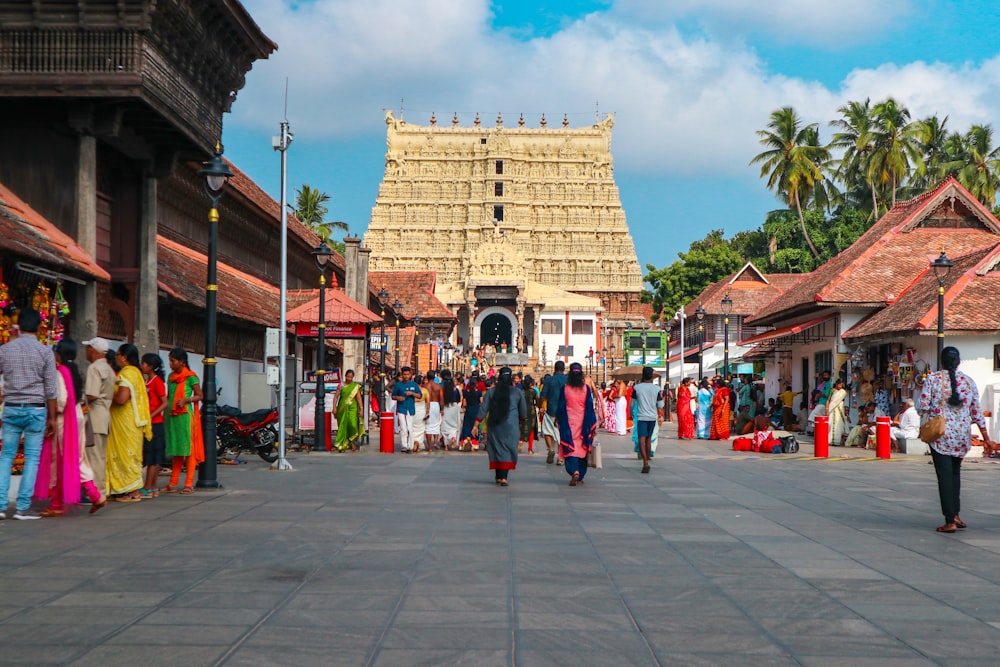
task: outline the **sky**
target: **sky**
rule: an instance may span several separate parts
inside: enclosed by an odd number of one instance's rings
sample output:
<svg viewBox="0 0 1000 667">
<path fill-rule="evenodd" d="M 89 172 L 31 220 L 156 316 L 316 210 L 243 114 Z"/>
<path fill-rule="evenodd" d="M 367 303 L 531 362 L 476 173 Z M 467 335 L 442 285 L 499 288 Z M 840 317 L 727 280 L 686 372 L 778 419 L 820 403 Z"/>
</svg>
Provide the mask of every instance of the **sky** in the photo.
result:
<svg viewBox="0 0 1000 667">
<path fill-rule="evenodd" d="M 1000 140 L 1000 3 L 992 0 L 566 0 L 242 0 L 260 27 L 280 48 L 269 59 L 256 62 L 224 123 L 225 154 L 277 200 L 280 194 L 280 156 L 270 145 L 286 112 L 295 139 L 288 152 L 288 199 L 303 182 L 332 196 L 329 219 L 347 222 L 352 233 L 364 234 L 384 170 L 386 109 L 414 124 L 428 124 L 432 111 L 442 121 L 457 112 L 462 125 L 471 125 L 476 112 L 490 122 L 500 113 L 511 123 L 523 112 L 529 126 L 544 113 L 551 122 L 566 114 L 572 126 L 592 124 L 597 115 L 614 114 L 612 146 L 614 173 L 640 264 L 664 267 L 713 229 L 723 229 L 726 236 L 761 226 L 768 212 L 781 206 L 748 161 L 762 150 L 755 132 L 765 127 L 772 110 L 791 105 L 806 122 L 818 122 L 824 140 L 838 108 L 850 100 L 897 98 L 917 118 L 948 115 L 948 128 L 964 132 L 973 123 L 992 123 Z"/>
</svg>

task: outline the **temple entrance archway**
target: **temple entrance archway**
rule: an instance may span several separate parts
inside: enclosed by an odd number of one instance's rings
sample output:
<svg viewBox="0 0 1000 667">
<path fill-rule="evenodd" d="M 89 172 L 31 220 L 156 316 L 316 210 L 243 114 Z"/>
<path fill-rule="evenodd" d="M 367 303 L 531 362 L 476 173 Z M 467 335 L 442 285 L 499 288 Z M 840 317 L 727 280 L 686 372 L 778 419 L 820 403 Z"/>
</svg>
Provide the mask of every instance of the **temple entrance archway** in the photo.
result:
<svg viewBox="0 0 1000 667">
<path fill-rule="evenodd" d="M 512 325 L 510 319 L 502 314 L 494 313 L 486 317 L 483 321 L 480 327 L 480 341 L 484 344 L 492 344 L 499 348 L 502 343 L 506 343 L 510 348 L 512 345 Z"/>
</svg>

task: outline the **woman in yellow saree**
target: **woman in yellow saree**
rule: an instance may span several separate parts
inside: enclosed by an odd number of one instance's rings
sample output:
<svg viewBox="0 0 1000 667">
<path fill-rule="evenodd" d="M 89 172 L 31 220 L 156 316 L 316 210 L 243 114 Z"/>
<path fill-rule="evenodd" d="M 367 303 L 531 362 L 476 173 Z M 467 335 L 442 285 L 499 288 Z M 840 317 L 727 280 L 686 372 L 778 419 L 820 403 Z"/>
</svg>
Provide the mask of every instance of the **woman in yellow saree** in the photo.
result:
<svg viewBox="0 0 1000 667">
<path fill-rule="evenodd" d="M 137 502 L 143 498 L 138 490 L 143 486 L 142 463 L 143 441 L 152 438 L 151 421 L 145 383 L 139 367 L 140 360 L 138 350 L 133 344 L 122 344 L 116 352 L 116 362 L 121 369 L 116 379 L 115 391 L 110 409 L 110 428 L 107 446 L 107 483 L 110 497 L 119 502 Z"/>
<path fill-rule="evenodd" d="M 359 440 L 364 434 L 361 416 L 361 384 L 354 382 L 354 370 L 346 370 L 343 385 L 338 389 L 335 413 L 337 428 L 335 446 L 338 451 L 357 450 Z"/>
</svg>

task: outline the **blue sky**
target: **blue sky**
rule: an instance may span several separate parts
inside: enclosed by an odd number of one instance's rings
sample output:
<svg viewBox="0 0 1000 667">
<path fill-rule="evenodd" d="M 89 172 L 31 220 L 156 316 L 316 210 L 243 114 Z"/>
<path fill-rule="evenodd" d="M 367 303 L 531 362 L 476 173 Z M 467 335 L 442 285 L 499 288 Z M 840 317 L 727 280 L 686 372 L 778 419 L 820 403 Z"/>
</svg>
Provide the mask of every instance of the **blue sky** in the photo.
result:
<svg viewBox="0 0 1000 667">
<path fill-rule="evenodd" d="M 934 113 L 950 116 L 949 128 L 964 131 L 972 123 L 991 123 L 1000 130 L 1000 9 L 987 0 L 767 0 L 541 0 L 242 0 L 266 34 L 279 44 L 279 52 L 255 65 L 224 126 L 225 153 L 277 200 L 279 193 L 279 157 L 269 142 L 282 118 L 285 78 L 289 83 L 288 117 L 296 138 L 289 152 L 289 200 L 303 182 L 331 194 L 331 218 L 348 222 L 353 233 L 364 233 L 384 167 L 385 136 L 384 111 L 402 106 L 406 120 L 420 124 L 458 112 L 463 124 L 470 124 L 476 112 L 491 120 L 500 112 L 513 121 L 522 111 L 532 124 L 543 111 L 550 120 L 568 114 L 572 126 L 593 123 L 595 109 L 616 115 L 612 147 L 616 178 L 641 265 L 665 266 L 712 229 L 723 228 L 727 236 L 758 227 L 778 204 L 747 162 L 759 151 L 754 131 L 765 126 L 770 111 L 789 104 L 828 135 L 826 124 L 846 100 L 895 96 L 918 118 Z"/>
</svg>

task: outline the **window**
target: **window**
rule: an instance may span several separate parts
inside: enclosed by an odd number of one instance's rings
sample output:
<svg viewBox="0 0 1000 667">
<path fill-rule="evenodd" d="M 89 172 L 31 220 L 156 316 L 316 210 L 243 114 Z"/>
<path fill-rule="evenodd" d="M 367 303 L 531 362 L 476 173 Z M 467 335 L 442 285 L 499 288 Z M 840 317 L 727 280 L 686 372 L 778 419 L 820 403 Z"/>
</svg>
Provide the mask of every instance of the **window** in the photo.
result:
<svg viewBox="0 0 1000 667">
<path fill-rule="evenodd" d="M 541 334 L 563 334 L 563 321 L 556 319 L 541 319 Z"/>
<path fill-rule="evenodd" d="M 503 182 L 495 182 L 494 191 L 495 196 L 499 197 L 503 196 Z"/>
<path fill-rule="evenodd" d="M 573 334 L 589 335 L 593 334 L 593 320 L 579 320 L 575 319 L 571 321 Z"/>
<path fill-rule="evenodd" d="M 504 217 L 504 209 L 503 205 L 494 205 L 493 210 L 493 219 L 497 221 L 503 221 Z"/>
<path fill-rule="evenodd" d="M 814 354 L 815 373 L 820 373 L 827 371 L 833 373 L 833 359 L 831 351 L 826 351 L 822 352 L 818 352 Z"/>
<path fill-rule="evenodd" d="M 499 175 L 503 174 L 504 165 L 503 160 L 495 160 L 495 173 Z M 485 139 L 484 142 L 485 144 Z"/>
</svg>

